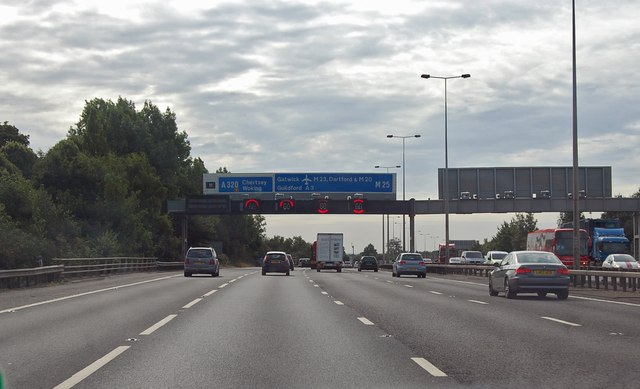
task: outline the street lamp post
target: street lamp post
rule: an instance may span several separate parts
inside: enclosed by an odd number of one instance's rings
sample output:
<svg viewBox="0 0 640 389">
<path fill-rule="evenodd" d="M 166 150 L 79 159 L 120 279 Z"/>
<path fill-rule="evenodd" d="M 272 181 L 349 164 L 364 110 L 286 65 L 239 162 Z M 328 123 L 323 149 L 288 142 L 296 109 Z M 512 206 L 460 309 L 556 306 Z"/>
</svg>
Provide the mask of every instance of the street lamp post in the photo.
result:
<svg viewBox="0 0 640 389">
<path fill-rule="evenodd" d="M 405 198 L 406 192 L 405 167 L 406 166 L 405 157 L 405 139 L 410 138 L 419 138 L 422 136 L 419 134 L 402 136 L 390 134 L 386 138 L 402 138 L 402 153 L 403 187 L 403 202 L 407 199 Z M 403 211 L 403 223 L 402 246 L 404 252 L 406 249 L 406 215 Z M 412 248 L 413 246 L 413 239 L 411 243 Z"/>
<path fill-rule="evenodd" d="M 421 78 L 427 79 L 431 78 L 444 80 L 444 127 L 445 131 L 444 135 L 445 143 L 445 159 L 444 182 L 444 188 L 443 195 L 444 193 L 445 216 L 445 260 L 448 264 L 450 254 L 449 249 L 449 196 L 448 169 L 448 138 L 447 140 L 448 132 L 447 97 L 447 80 L 457 78 L 469 78 L 471 74 L 464 74 L 457 76 L 450 76 L 446 77 L 440 76 L 435 76 L 427 74 L 422 74 Z"/>
<path fill-rule="evenodd" d="M 387 252 L 385 250 L 385 243 L 384 222 L 384 217 L 385 215 L 383 213 L 382 235 L 383 243 L 382 247 L 383 255 L 383 260 L 386 260 L 386 256 Z M 374 168 L 382 168 L 386 169 L 387 173 L 389 173 L 389 169 L 394 168 L 398 168 L 402 167 L 400 165 L 388 166 L 375 165 Z M 389 239 L 389 214 L 386 215 L 387 225 L 387 242 Z M 388 246 L 387 244 L 387 248 L 388 250 Z"/>
</svg>

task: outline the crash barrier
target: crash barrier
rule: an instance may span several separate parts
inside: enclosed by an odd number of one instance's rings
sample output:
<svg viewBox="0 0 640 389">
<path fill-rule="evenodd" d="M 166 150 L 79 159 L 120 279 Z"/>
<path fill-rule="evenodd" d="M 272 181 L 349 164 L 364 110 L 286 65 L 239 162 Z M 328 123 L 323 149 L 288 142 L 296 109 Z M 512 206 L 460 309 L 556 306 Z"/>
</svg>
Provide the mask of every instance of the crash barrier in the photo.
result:
<svg viewBox="0 0 640 389">
<path fill-rule="evenodd" d="M 628 292 L 626 291 L 636 292 L 640 286 L 640 271 L 634 270 L 577 270 L 569 269 L 572 281 L 572 286 L 585 288 L 610 290 Z M 472 276 L 488 277 L 490 272 L 494 270 L 496 266 L 488 265 L 459 265 L 437 264 L 427 264 L 427 272 L 441 274 L 456 274 Z M 392 265 L 381 265 L 380 268 L 392 270 Z"/>
<path fill-rule="evenodd" d="M 157 267 L 157 258 L 153 257 L 103 257 L 99 258 L 54 258 L 53 263 L 57 265 L 64 265 L 63 276 L 66 278 L 71 277 L 94 276 L 99 276 L 120 273 L 155 270 Z"/>
<path fill-rule="evenodd" d="M 0 270 L 0 289 L 19 288 L 32 286 L 38 284 L 54 282 L 59 281 L 62 277 L 64 266 L 60 265 L 56 265 L 54 266 L 49 266 L 25 269 Z"/>
<path fill-rule="evenodd" d="M 157 269 L 160 270 L 184 269 L 184 264 L 183 260 L 178 262 L 157 262 Z"/>
</svg>

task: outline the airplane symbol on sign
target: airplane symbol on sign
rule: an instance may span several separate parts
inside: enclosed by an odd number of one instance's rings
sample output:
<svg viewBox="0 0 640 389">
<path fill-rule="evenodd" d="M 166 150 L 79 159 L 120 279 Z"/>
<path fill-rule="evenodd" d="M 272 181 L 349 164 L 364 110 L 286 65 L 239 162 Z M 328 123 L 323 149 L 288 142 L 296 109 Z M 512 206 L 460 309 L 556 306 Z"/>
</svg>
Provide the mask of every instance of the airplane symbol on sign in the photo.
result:
<svg viewBox="0 0 640 389">
<path fill-rule="evenodd" d="M 308 186 L 311 181 L 313 181 L 307 176 L 309 175 L 305 175 L 305 178 L 301 181 L 305 182 L 303 183 Z"/>
</svg>

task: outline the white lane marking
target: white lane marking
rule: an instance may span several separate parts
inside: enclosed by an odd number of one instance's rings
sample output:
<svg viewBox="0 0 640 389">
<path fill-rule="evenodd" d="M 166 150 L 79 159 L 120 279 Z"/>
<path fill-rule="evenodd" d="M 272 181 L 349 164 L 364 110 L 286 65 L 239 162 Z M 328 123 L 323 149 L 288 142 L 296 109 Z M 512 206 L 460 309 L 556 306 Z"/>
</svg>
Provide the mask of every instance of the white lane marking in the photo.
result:
<svg viewBox="0 0 640 389">
<path fill-rule="evenodd" d="M 344 305 L 344 303 L 340 301 L 336 300 L 333 302 L 337 305 Z"/>
<path fill-rule="evenodd" d="M 328 295 L 328 292 L 324 291 L 322 291 L 321 294 L 326 295 Z"/>
<path fill-rule="evenodd" d="M 53 389 L 67 389 L 71 388 L 79 383 L 95 372 L 125 351 L 131 346 L 119 346 L 107 354 L 75 374 L 68 379 L 63 382 L 55 387 Z"/>
<path fill-rule="evenodd" d="M 186 309 L 187 309 L 191 307 L 196 304 L 202 300 L 202 298 L 197 298 L 195 299 L 181 308 Z"/>
<path fill-rule="evenodd" d="M 229 281 L 229 283 L 233 283 L 233 282 L 237 281 L 237 279 L 233 279 Z"/>
<path fill-rule="evenodd" d="M 429 291 L 430 293 L 438 295 L 442 295 L 442 294 L 441 292 L 433 291 Z"/>
<path fill-rule="evenodd" d="M 374 277 L 375 281 L 376 280 L 380 279 L 378 277 Z"/>
<path fill-rule="evenodd" d="M 438 377 L 447 377 L 447 375 L 424 358 L 414 357 L 415 358 L 410 358 L 421 367 L 428 372 L 433 376 Z"/>
<path fill-rule="evenodd" d="M 567 325 L 576 327 L 580 327 L 582 325 L 574 323 L 558 319 L 550 317 L 546 317 L 544 316 L 540 318 L 552 321 Z"/>
<path fill-rule="evenodd" d="M 414 286 L 410 285 L 405 284 L 404 286 L 410 288 L 414 288 L 412 287 Z"/>
<path fill-rule="evenodd" d="M 177 316 L 176 314 L 171 314 L 147 329 L 141 333 L 139 334 L 142 335 L 149 335 L 151 334 L 161 327 L 166 324 Z"/>
<path fill-rule="evenodd" d="M 114 290 L 126 287 L 139 285 L 151 282 L 158 281 L 177 277 L 180 275 L 175 275 L 171 276 L 163 277 L 160 278 L 149 280 L 128 284 L 111 287 L 82 293 L 49 300 L 7 309 L 3 310 L 0 310 L 0 313 L 14 312 L 15 311 L 46 304 L 84 296 L 102 292 Z"/>
<path fill-rule="evenodd" d="M 319 285 L 317 284 L 312 285 L 315 287 L 319 287 Z"/>
<path fill-rule="evenodd" d="M 215 289 L 211 291 L 205 294 L 204 293 L 204 297 L 208 297 L 217 292 L 219 290 Z"/>
<path fill-rule="evenodd" d="M 363 324 L 368 325 L 374 325 L 374 323 L 369 320 L 365 317 L 358 317 L 358 320 L 362 322 Z"/>
<path fill-rule="evenodd" d="M 393 285 L 394 282 L 389 280 L 385 281 L 388 283 L 392 283 Z"/>
<path fill-rule="evenodd" d="M 640 307 L 640 304 L 635 303 L 623 302 L 606 300 L 593 298 L 577 296 L 570 295 L 569 298 L 575 299 L 579 299 L 597 302 L 609 303 L 614 304 L 630 306 Z"/>
<path fill-rule="evenodd" d="M 229 283 L 225 283 L 221 285 L 217 288 L 220 289 L 221 289 L 229 285 Z"/>
<path fill-rule="evenodd" d="M 467 301 L 478 304 L 486 305 L 490 304 L 488 303 L 483 301 L 473 300 L 467 300 Z"/>
</svg>

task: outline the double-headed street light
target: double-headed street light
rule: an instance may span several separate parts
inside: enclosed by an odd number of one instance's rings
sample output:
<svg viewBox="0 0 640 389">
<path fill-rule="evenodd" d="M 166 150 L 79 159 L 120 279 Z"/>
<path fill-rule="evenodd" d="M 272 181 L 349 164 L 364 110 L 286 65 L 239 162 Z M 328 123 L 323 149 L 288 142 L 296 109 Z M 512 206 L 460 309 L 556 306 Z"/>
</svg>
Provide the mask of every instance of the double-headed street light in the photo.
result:
<svg viewBox="0 0 640 389">
<path fill-rule="evenodd" d="M 402 136 L 390 134 L 386 138 L 402 138 L 402 153 L 403 187 L 403 201 L 405 201 L 406 184 L 405 175 L 405 168 L 406 164 L 405 159 L 405 139 L 410 138 L 419 138 L 422 136 L 419 134 Z M 402 241 L 403 239 L 402 245 L 403 251 L 406 251 L 406 216 L 403 212 L 403 228 Z"/>
<path fill-rule="evenodd" d="M 450 254 L 449 249 L 449 196 L 448 169 L 448 141 L 447 136 L 448 132 L 447 105 L 447 80 L 457 78 L 469 78 L 471 74 L 464 74 L 457 76 L 450 76 L 446 77 L 440 76 L 435 76 L 427 74 L 422 74 L 421 78 L 427 79 L 431 78 L 444 80 L 444 107 L 445 151 L 444 189 L 443 194 L 444 195 L 445 215 L 445 262 L 448 263 Z"/>
<path fill-rule="evenodd" d="M 382 229 L 382 236 L 383 244 L 382 242 L 383 260 L 387 259 L 386 258 L 385 243 L 385 235 L 384 220 L 385 216 L 384 213 L 382 217 L 383 217 L 382 222 L 383 220 Z M 396 168 L 400 168 L 401 166 L 400 165 L 388 166 L 375 165 L 374 168 L 382 168 L 386 169 L 387 173 L 389 173 L 389 169 Z M 388 242 L 389 238 L 389 214 L 386 215 L 387 224 L 386 228 L 387 232 L 387 236 L 386 239 Z"/>
</svg>

